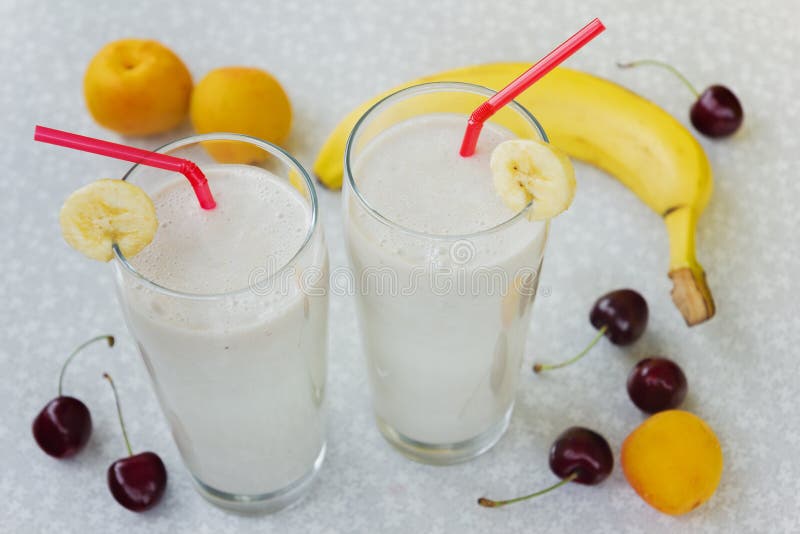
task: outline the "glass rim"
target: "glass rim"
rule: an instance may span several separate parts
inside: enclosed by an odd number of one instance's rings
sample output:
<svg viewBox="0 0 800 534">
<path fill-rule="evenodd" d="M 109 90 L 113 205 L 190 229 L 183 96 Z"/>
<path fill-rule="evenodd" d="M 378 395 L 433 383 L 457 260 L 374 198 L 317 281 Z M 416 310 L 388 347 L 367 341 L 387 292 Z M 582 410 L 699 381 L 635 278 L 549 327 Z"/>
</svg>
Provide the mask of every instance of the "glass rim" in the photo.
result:
<svg viewBox="0 0 800 534">
<path fill-rule="evenodd" d="M 349 186 L 360 203 L 370 215 L 385 225 L 399 230 L 414 236 L 435 240 L 468 240 L 497 232 L 519 220 L 531 208 L 532 200 L 521 210 L 507 219 L 491 227 L 475 232 L 463 234 L 435 234 L 419 231 L 400 224 L 387 217 L 371 205 L 356 185 L 351 163 L 354 141 L 360 129 L 364 124 L 366 119 L 374 112 L 378 111 L 380 107 L 399 99 L 411 92 L 445 92 L 450 91 L 471 93 L 491 97 L 497 92 L 481 85 L 464 82 L 450 81 L 438 81 L 413 85 L 396 91 L 380 99 L 361 115 L 348 137 L 345 148 L 344 161 L 344 172 Z M 549 138 L 541 125 L 533 114 L 515 100 L 506 105 L 513 109 L 531 124 L 545 143 L 549 143 Z M 468 116 L 465 114 L 465 127 Z"/>
<path fill-rule="evenodd" d="M 297 171 L 303 179 L 309 191 L 309 199 L 311 206 L 311 218 L 304 240 L 296 252 L 279 268 L 265 278 L 264 282 L 270 281 L 282 273 L 293 264 L 304 251 L 310 246 L 319 224 L 318 209 L 318 200 L 312 178 L 303 166 L 286 150 L 270 142 L 251 136 L 226 132 L 214 132 L 216 133 L 198 134 L 176 139 L 157 148 L 154 152 L 164 153 L 179 148 L 206 141 L 236 141 L 250 143 L 268 152 L 271 156 L 276 157 L 291 169 Z M 150 289 L 169 296 L 193 300 L 216 300 L 243 295 L 252 291 L 250 282 L 243 288 L 221 293 L 191 293 L 174 289 L 161 285 L 145 276 L 134 267 L 121 251 L 115 242 L 112 247 L 116 262 Z M 127 170 L 122 179 L 127 181 L 140 165 L 136 163 Z"/>
</svg>

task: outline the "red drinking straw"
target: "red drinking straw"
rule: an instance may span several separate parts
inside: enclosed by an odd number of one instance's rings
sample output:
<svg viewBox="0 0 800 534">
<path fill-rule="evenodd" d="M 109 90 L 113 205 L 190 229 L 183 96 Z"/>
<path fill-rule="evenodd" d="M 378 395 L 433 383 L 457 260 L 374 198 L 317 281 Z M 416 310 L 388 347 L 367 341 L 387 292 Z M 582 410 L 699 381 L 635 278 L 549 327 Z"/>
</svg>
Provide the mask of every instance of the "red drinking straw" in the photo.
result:
<svg viewBox="0 0 800 534">
<path fill-rule="evenodd" d="M 34 140 L 83 151 L 171 171 L 182 173 L 189 181 L 195 192 L 201 207 L 208 210 L 212 209 L 217 205 L 208 186 L 207 179 L 196 164 L 188 160 L 120 144 L 36 125 L 35 129 Z"/>
<path fill-rule="evenodd" d="M 460 156 L 467 157 L 473 155 L 484 122 L 499 110 L 569 57 L 595 37 L 606 29 L 600 19 L 596 18 L 548 54 L 517 78 L 478 107 L 470 116 L 460 150 Z"/>
</svg>

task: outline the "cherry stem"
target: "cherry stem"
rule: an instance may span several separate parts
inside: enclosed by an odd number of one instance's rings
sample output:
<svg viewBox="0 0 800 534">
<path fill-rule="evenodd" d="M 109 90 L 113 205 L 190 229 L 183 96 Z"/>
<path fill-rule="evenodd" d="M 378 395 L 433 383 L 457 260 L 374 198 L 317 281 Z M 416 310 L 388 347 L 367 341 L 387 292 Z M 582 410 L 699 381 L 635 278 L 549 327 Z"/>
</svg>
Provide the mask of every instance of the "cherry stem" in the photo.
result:
<svg viewBox="0 0 800 534">
<path fill-rule="evenodd" d="M 536 373 L 547 370 L 551 370 L 565 367 L 579 360 L 588 353 L 591 348 L 603 337 L 607 330 L 607 325 L 603 325 L 600 329 L 592 341 L 579 353 L 575 356 L 567 360 L 557 364 L 535 364 L 532 370 Z"/>
<path fill-rule="evenodd" d="M 119 421 L 122 431 L 125 443 L 129 456 L 133 456 L 132 450 L 127 433 L 122 414 L 119 398 L 115 384 L 111 377 L 108 373 L 103 373 L 103 377 L 110 383 L 115 399 L 116 407 Z"/>
<path fill-rule="evenodd" d="M 578 476 L 578 472 L 573 472 L 567 477 L 553 485 L 540 491 L 512 499 L 499 501 L 483 498 L 478 499 L 478 504 L 485 507 L 501 507 L 510 504 L 530 499 L 547 493 L 573 481 Z"/>
<path fill-rule="evenodd" d="M 58 388 L 58 396 L 62 396 L 62 386 L 66 368 L 75 356 L 87 346 L 97 341 L 106 339 L 109 347 L 113 347 L 115 340 L 113 336 L 109 335 L 102 335 L 90 339 L 79 346 L 70 354 L 62 366 L 59 377 Z"/>
<path fill-rule="evenodd" d="M 649 59 L 639 60 L 625 63 L 617 62 L 617 66 L 620 68 L 633 68 L 642 65 L 648 65 L 657 66 L 668 70 L 681 80 L 688 89 L 694 94 L 695 98 L 699 98 L 700 94 L 694 86 L 683 74 L 670 64 L 661 61 Z"/>
</svg>

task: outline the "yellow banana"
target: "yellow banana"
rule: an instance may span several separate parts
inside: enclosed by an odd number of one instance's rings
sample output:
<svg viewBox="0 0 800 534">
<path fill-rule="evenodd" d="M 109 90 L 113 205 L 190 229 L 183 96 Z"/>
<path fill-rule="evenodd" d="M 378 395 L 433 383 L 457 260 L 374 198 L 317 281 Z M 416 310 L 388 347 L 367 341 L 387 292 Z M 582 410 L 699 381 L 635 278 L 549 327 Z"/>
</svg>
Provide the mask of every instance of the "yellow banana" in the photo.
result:
<svg viewBox="0 0 800 534">
<path fill-rule="evenodd" d="M 715 311 L 712 295 L 706 283 L 704 270 L 696 260 L 694 238 L 697 221 L 712 193 L 712 174 L 708 160 L 700 144 L 677 120 L 655 104 L 612 82 L 578 71 L 560 67 L 541 79 L 518 98 L 518 102 L 533 112 L 544 128 L 553 144 L 572 157 L 600 168 L 618 179 L 665 220 L 670 242 L 669 275 L 673 282 L 672 298 L 689 326 L 711 319 Z M 314 171 L 322 184 L 333 189 L 341 188 L 344 148 L 349 134 L 359 117 L 379 99 L 404 87 L 432 81 L 458 81 L 472 83 L 499 90 L 531 65 L 523 63 L 497 63 L 466 67 L 422 78 L 395 88 L 365 103 L 342 120 L 326 141 L 315 162 Z M 504 120 L 498 114 L 498 123 Z"/>
</svg>

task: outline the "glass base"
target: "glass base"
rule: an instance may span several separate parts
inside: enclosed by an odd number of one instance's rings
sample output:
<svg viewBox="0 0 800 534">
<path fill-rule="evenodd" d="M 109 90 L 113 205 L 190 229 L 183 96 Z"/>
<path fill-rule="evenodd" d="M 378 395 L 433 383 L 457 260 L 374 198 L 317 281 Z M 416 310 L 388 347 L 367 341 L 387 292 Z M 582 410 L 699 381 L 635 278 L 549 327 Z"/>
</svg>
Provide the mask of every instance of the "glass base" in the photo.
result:
<svg viewBox="0 0 800 534">
<path fill-rule="evenodd" d="M 433 465 L 449 465 L 464 462 L 479 456 L 493 447 L 501 438 L 508 427 L 513 409 L 513 403 L 502 418 L 490 428 L 477 436 L 461 442 L 442 444 L 430 444 L 417 441 L 402 434 L 395 429 L 384 420 L 376 416 L 377 424 L 384 438 L 397 450 L 410 459 L 421 463 Z"/>
<path fill-rule="evenodd" d="M 326 444 L 323 444 L 319 454 L 314 463 L 312 469 L 302 477 L 282 489 L 268 493 L 252 495 L 236 495 L 210 487 L 195 477 L 193 477 L 197 491 L 208 501 L 221 508 L 231 511 L 244 514 L 264 514 L 273 513 L 298 503 L 309 491 L 316 474 L 322 465 L 326 451 Z"/>
</svg>

